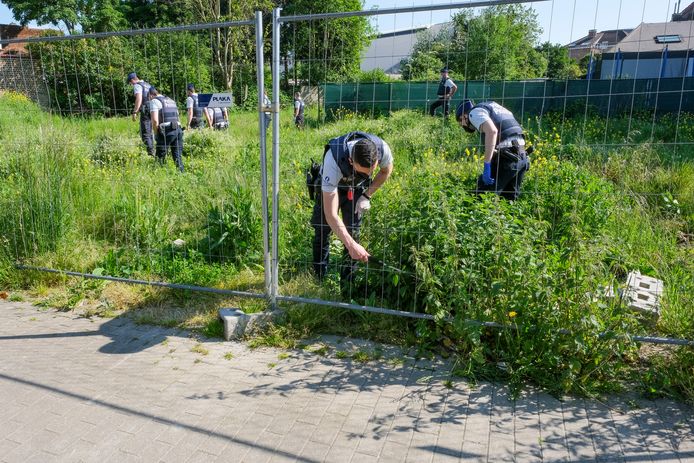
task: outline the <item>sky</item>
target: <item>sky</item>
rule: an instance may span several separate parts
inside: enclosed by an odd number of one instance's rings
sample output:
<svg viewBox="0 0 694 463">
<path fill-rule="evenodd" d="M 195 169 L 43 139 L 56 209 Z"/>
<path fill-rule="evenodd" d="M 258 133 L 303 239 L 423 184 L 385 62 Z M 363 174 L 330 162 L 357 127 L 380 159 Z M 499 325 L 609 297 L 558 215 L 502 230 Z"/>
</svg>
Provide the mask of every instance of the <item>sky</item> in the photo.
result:
<svg viewBox="0 0 694 463">
<path fill-rule="evenodd" d="M 548 0 L 529 2 L 538 14 L 538 19 L 543 29 L 541 42 L 548 41 L 565 45 L 586 35 L 589 29 L 606 30 L 610 29 L 633 28 L 642 22 L 663 22 L 668 21 L 678 2 L 682 2 L 680 10 L 686 7 L 693 0 Z M 437 12 L 417 13 L 406 13 L 395 15 L 381 15 L 372 20 L 380 32 L 385 32 L 448 21 L 452 14 L 460 10 L 442 10 Z M 365 9 L 402 7 L 437 4 L 443 6 L 454 1 L 428 0 L 365 0 Z M 4 3 L 0 2 L 0 23 L 5 24 L 14 22 L 11 12 Z"/>
<path fill-rule="evenodd" d="M 589 29 L 606 30 L 613 29 L 634 28 L 642 22 L 665 22 L 669 20 L 679 0 L 548 0 L 527 3 L 538 13 L 538 20 L 543 30 L 541 42 L 548 41 L 565 45 L 586 35 Z M 408 28 L 415 26 L 444 22 L 450 19 L 451 15 L 460 10 L 442 10 L 437 12 L 400 14 L 379 16 L 376 23 L 379 31 L 384 32 Z M 364 9 L 379 8 L 388 8 L 427 5 L 444 5 L 452 3 L 459 3 L 466 0 L 445 1 L 437 0 L 366 0 Z M 681 10 L 694 0 L 681 0 Z"/>
</svg>

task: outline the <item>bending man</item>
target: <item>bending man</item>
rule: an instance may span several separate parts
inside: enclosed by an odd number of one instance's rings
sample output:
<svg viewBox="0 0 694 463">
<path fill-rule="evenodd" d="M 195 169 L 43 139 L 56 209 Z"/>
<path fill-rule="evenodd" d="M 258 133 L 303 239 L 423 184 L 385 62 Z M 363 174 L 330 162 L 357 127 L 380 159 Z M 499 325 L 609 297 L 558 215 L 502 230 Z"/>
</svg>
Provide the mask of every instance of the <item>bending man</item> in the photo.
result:
<svg viewBox="0 0 694 463">
<path fill-rule="evenodd" d="M 331 139 L 325 147 L 321 177 L 321 193 L 317 195 L 311 222 L 315 232 L 313 242 L 313 266 L 318 277 L 322 279 L 328 268 L 331 232 L 335 233 L 345 247 L 344 260 L 349 256 L 352 260 L 345 263 L 340 273 L 342 280 L 351 280 L 356 261 L 367 262 L 370 255 L 358 241 L 362 216 L 370 207 L 370 199 L 389 177 L 393 170 L 393 157 L 389 145 L 377 136 L 362 132 L 353 132 Z M 378 167 L 378 172 L 372 181 L 373 174 Z"/>
<path fill-rule="evenodd" d="M 530 165 L 525 147 L 525 142 L 522 128 L 510 111 L 497 103 L 492 101 L 480 103 L 476 105 L 470 100 L 465 100 L 458 105 L 456 112 L 456 119 L 462 128 L 469 133 L 480 131 L 484 152 L 484 163 L 483 174 L 477 179 L 477 193 L 492 191 L 509 200 L 517 200 L 520 194 L 523 178 Z"/>
</svg>

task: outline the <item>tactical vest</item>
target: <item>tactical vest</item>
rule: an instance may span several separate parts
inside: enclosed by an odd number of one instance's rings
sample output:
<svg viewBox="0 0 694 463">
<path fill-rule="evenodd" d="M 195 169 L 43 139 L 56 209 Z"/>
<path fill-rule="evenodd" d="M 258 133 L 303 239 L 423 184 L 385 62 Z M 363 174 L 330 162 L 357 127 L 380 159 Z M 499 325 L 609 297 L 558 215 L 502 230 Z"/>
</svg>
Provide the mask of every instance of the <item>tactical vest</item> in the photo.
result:
<svg viewBox="0 0 694 463">
<path fill-rule="evenodd" d="M 297 117 L 299 117 L 303 118 L 304 116 L 304 107 L 305 105 L 303 101 L 301 100 L 296 100 L 294 101 L 299 101 L 300 104 L 298 113 Z"/>
<path fill-rule="evenodd" d="M 349 162 L 351 157 L 349 151 L 347 143 L 353 141 L 365 138 L 372 141 L 376 145 L 378 152 L 378 161 L 382 160 L 384 153 L 384 143 L 382 139 L 372 134 L 356 131 L 339 137 L 331 139 L 325 147 L 324 157 L 329 149 L 343 176 L 339 183 L 350 184 L 354 181 L 354 176 L 355 172 L 352 164 Z"/>
<path fill-rule="evenodd" d="M 437 92 L 437 95 L 441 97 L 450 93 L 451 89 L 451 88 L 445 85 L 448 79 L 449 78 L 442 78 L 439 84 Z"/>
<path fill-rule="evenodd" d="M 224 122 L 225 121 L 223 111 L 221 108 L 213 108 L 213 116 L 212 121 L 213 125 Z"/>
<path fill-rule="evenodd" d="M 175 102 L 171 99 L 165 96 L 161 95 L 155 98 L 160 101 L 162 105 L 162 109 L 159 112 L 159 124 L 176 122 L 177 124 L 179 121 L 179 114 L 178 109 Z"/>
<path fill-rule="evenodd" d="M 204 109 L 199 106 L 198 98 L 198 94 L 192 94 L 191 97 L 193 100 L 193 118 L 197 119 L 198 123 L 202 123 L 203 119 L 203 110 Z"/>
<path fill-rule="evenodd" d="M 147 103 L 149 100 L 149 91 L 152 85 L 142 80 L 141 80 L 134 84 L 142 88 L 142 102 L 140 110 L 144 115 L 149 117 L 149 106 Z"/>
<path fill-rule="evenodd" d="M 521 136 L 523 132 L 522 128 L 516 120 L 511 112 L 499 105 L 497 106 L 505 111 L 500 111 L 494 110 L 495 106 L 491 104 L 493 102 L 483 102 L 474 106 L 471 111 L 477 108 L 485 109 L 489 114 L 492 121 L 496 127 L 498 132 L 498 144 L 513 136 Z M 485 145 L 485 137 L 483 132 L 482 135 L 482 144 Z"/>
</svg>

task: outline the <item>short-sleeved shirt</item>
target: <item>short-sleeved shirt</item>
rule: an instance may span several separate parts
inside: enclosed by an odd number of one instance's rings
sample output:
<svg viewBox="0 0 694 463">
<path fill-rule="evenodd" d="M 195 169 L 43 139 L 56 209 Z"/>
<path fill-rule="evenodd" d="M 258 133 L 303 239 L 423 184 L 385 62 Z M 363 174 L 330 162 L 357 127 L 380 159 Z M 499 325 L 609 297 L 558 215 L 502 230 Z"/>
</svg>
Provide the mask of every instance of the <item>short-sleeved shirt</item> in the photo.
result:
<svg viewBox="0 0 694 463">
<path fill-rule="evenodd" d="M 150 113 L 155 113 L 156 111 L 158 115 L 158 113 L 162 108 L 163 110 L 163 106 L 160 100 L 154 98 L 148 102 Z"/>
<path fill-rule="evenodd" d="M 191 96 L 187 97 L 186 102 L 186 109 L 190 109 L 195 107 L 195 103 L 193 97 L 198 95 L 197 93 L 193 93 Z"/>
<path fill-rule="evenodd" d="M 300 100 L 294 100 L 294 108 L 299 110 L 303 102 Z"/>
<path fill-rule="evenodd" d="M 336 162 L 330 149 L 328 149 L 325 155 L 321 172 L 322 180 L 321 188 L 323 192 L 331 193 L 337 191 L 338 185 L 343 176 L 342 172 Z M 381 169 L 389 166 L 393 163 L 393 158 L 391 150 L 388 144 L 384 140 L 383 145 L 383 154 L 381 158 L 379 150 L 379 165 Z M 354 146 L 359 140 L 353 140 L 346 143 L 350 154 Z"/>
<path fill-rule="evenodd" d="M 133 94 L 135 95 L 142 94 L 143 92 L 143 88 L 142 81 L 139 82 L 134 84 L 133 87 Z"/>
<path fill-rule="evenodd" d="M 447 78 L 444 84 L 446 88 L 451 88 L 455 87 L 455 83 L 453 82 L 451 78 Z"/>
<path fill-rule="evenodd" d="M 481 108 L 475 108 L 470 111 L 469 116 L 470 123 L 479 131 L 483 124 L 488 121 L 493 125 L 493 122 L 489 113 L 486 109 L 479 107 Z M 495 112 L 498 114 L 507 114 L 513 116 L 513 115 L 509 110 L 495 102 L 489 102 L 488 104 L 493 107 Z M 505 141 L 509 143 L 499 144 L 498 147 L 501 148 L 511 145 L 511 141 L 514 139 L 518 139 L 518 144 L 524 147 L 525 143 L 522 137 L 512 137 Z"/>
</svg>

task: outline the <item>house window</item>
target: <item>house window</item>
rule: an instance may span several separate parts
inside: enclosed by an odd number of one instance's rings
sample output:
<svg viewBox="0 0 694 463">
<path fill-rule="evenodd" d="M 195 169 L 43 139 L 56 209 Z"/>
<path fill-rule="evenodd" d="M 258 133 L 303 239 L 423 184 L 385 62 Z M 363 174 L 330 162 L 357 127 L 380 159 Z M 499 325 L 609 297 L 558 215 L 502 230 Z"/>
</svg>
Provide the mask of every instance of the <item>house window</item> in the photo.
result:
<svg viewBox="0 0 694 463">
<path fill-rule="evenodd" d="M 658 43 L 664 44 L 671 43 L 680 43 L 682 40 L 680 35 L 676 34 L 672 35 L 659 35 L 655 37 L 655 42 Z"/>
</svg>

